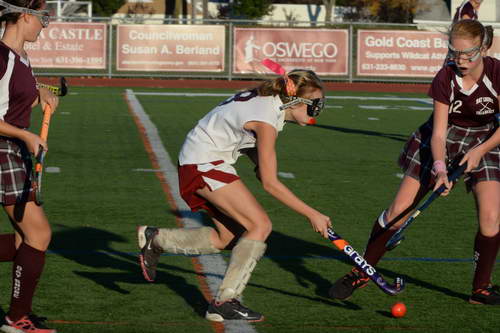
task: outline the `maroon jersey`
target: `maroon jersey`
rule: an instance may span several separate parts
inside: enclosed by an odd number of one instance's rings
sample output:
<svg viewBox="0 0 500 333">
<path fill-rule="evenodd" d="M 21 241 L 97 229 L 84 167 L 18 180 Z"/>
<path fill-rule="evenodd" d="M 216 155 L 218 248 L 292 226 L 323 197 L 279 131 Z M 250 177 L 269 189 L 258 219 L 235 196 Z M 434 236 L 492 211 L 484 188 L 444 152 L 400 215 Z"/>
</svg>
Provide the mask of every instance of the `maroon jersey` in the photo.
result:
<svg viewBox="0 0 500 333">
<path fill-rule="evenodd" d="M 463 3 L 457 8 L 455 15 L 453 19 L 453 23 L 454 23 L 462 19 L 463 16 L 466 15 L 471 19 L 476 20 L 478 19 L 478 15 L 477 13 L 474 9 L 472 5 L 469 1 L 467 1 Z"/>
<path fill-rule="evenodd" d="M 462 79 L 458 77 L 450 66 L 444 66 L 437 74 L 433 80 L 428 95 L 433 99 L 449 106 L 449 123 L 464 127 L 473 127 L 482 126 L 496 121 L 496 117 L 499 113 L 499 102 L 498 97 L 500 93 L 500 60 L 489 57 L 483 57 L 484 68 L 482 74 L 477 82 L 471 89 L 467 90 L 462 88 Z"/>
<path fill-rule="evenodd" d="M 28 60 L 21 57 L 2 42 L 0 42 L 0 119 L 14 126 L 21 128 L 28 128 L 30 124 L 31 110 L 31 106 L 38 96 L 38 91 L 32 69 Z"/>
</svg>

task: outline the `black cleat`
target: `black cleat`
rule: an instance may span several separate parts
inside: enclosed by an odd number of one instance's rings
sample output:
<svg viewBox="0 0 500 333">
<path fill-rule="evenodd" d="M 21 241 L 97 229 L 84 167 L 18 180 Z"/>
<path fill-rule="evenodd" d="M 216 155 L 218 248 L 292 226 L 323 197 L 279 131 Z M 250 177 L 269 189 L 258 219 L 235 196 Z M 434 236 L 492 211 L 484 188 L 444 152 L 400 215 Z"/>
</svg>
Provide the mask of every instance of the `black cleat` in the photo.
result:
<svg viewBox="0 0 500 333">
<path fill-rule="evenodd" d="M 489 287 L 485 289 L 478 289 L 474 290 L 470 298 L 469 299 L 469 303 L 473 304 L 494 305 L 500 305 L 500 292 L 496 291 L 494 287 Z"/>
<path fill-rule="evenodd" d="M 139 256 L 139 261 L 142 271 L 144 277 L 147 281 L 152 282 L 155 280 L 158 261 L 160 256 L 163 251 L 160 247 L 154 245 L 153 242 L 154 237 L 158 234 L 159 230 L 155 227 L 141 226 L 137 228 L 138 242 L 141 252 Z"/>
<path fill-rule="evenodd" d="M 234 299 L 230 299 L 230 300 L 220 303 L 213 300 L 209 305 L 205 317 L 208 320 L 218 322 L 222 322 L 225 320 L 245 320 L 249 322 L 258 322 L 264 320 L 264 316 L 257 312 L 253 311 L 246 307 L 241 304 L 238 300 Z"/>
<path fill-rule="evenodd" d="M 336 281 L 329 290 L 329 296 L 334 299 L 344 300 L 350 297 L 356 289 L 365 287 L 368 283 L 370 279 L 361 275 L 357 269 L 353 268 L 352 271 Z"/>
</svg>

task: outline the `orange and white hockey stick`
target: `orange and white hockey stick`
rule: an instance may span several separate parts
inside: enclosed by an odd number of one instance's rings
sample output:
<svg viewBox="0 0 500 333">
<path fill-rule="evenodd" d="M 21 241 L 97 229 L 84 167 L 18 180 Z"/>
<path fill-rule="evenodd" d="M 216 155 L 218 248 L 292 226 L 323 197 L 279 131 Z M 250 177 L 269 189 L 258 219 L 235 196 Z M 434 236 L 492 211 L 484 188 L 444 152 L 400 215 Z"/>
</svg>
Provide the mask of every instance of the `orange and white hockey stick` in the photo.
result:
<svg viewBox="0 0 500 333">
<path fill-rule="evenodd" d="M 36 163 L 34 168 L 33 187 L 35 191 L 35 203 L 38 205 L 42 205 L 43 203 L 41 196 L 42 175 L 43 171 L 43 164 L 46 152 L 41 144 L 38 151 L 36 155 Z M 44 109 L 42 124 L 40 135 L 41 139 L 47 142 L 49 126 L 52 113 L 51 107 L 47 104 Z"/>
</svg>

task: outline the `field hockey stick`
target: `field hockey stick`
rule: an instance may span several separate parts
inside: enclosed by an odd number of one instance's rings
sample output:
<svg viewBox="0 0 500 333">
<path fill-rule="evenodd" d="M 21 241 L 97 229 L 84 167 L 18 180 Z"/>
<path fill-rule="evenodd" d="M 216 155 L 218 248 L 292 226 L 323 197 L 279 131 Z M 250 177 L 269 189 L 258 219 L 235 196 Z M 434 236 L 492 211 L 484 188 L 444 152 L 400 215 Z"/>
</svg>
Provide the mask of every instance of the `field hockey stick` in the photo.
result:
<svg viewBox="0 0 500 333">
<path fill-rule="evenodd" d="M 411 225 L 419 214 L 427 208 L 435 199 L 439 197 L 446 188 L 445 184 L 442 184 L 439 188 L 432 193 L 413 213 L 403 224 L 397 231 L 389 240 L 386 244 L 386 249 L 391 250 L 398 246 L 405 238 L 403 234 L 406 229 Z M 449 182 L 452 183 L 459 179 L 464 172 L 467 167 L 467 163 L 464 164 L 455 168 L 448 177 Z"/>
<path fill-rule="evenodd" d="M 41 196 L 42 175 L 43 171 L 43 164 L 46 152 L 41 144 L 38 151 L 36 155 L 36 163 L 34 169 L 34 179 L 35 199 L 35 203 L 39 206 L 43 204 Z M 52 112 L 51 107 L 47 104 L 44 109 L 42 124 L 40 135 L 41 139 L 46 142 L 48 137 L 48 133 Z"/>
<path fill-rule="evenodd" d="M 51 92 L 60 97 L 64 96 L 67 94 L 68 90 L 66 79 L 62 76 L 60 79 L 60 84 L 59 86 L 55 86 L 41 83 L 38 83 L 38 88 L 42 87 L 50 90 Z"/>
<path fill-rule="evenodd" d="M 328 228 L 328 237 L 331 242 L 340 250 L 346 254 L 354 263 L 356 267 L 362 271 L 384 292 L 389 295 L 396 295 L 403 291 L 405 287 L 404 280 L 400 277 L 396 277 L 393 285 L 388 284 L 380 274 L 369 264 L 366 261 L 351 245 L 338 234 L 334 232 L 332 228 Z"/>
</svg>

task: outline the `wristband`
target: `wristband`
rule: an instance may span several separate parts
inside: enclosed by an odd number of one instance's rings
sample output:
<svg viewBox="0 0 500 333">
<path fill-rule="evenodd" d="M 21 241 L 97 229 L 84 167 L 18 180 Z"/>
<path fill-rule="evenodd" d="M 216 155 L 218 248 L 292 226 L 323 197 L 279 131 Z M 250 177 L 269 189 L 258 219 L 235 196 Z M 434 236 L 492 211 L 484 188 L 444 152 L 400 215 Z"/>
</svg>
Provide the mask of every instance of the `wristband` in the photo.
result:
<svg viewBox="0 0 500 333">
<path fill-rule="evenodd" d="M 446 172 L 446 166 L 444 162 L 445 161 L 439 160 L 435 160 L 437 161 L 434 161 L 432 169 L 433 173 L 436 174 L 440 172 Z"/>
</svg>

